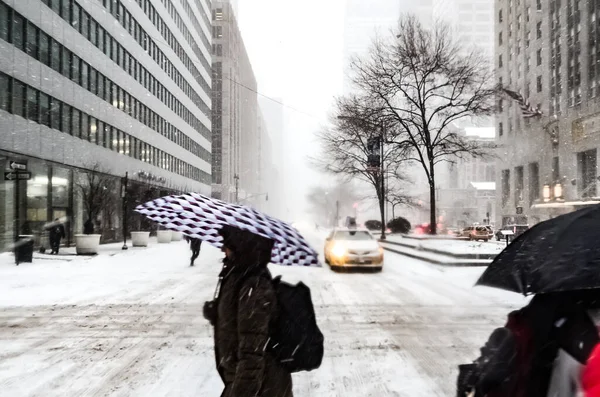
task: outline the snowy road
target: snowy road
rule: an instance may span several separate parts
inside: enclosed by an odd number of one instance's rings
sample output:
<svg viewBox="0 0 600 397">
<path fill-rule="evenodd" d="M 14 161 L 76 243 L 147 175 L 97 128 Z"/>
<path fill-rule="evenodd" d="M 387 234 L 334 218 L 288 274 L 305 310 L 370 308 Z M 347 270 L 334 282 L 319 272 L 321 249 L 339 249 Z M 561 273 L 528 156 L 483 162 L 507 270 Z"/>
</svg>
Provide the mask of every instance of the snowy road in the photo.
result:
<svg viewBox="0 0 600 397">
<path fill-rule="evenodd" d="M 4 262 L 0 267 L 0 396 L 219 396 L 222 386 L 214 367 L 211 329 L 201 315 L 203 302 L 211 298 L 218 271 L 220 252 L 205 246 L 195 268 L 187 268 L 188 252 L 186 243 L 172 243 L 117 255 L 73 262 L 46 261 L 15 267 Z M 524 303 L 519 295 L 483 288 L 471 288 L 482 268 L 441 268 L 387 252 L 383 273 L 333 273 L 328 268 L 314 269 L 273 267 L 273 271 L 292 281 L 301 279 L 311 287 L 320 325 L 326 337 L 326 357 L 319 371 L 294 375 L 295 397 L 454 396 L 456 365 L 474 358 L 491 330 L 502 323 L 508 311 Z M 315 235 L 312 242 L 321 251 L 322 241 Z"/>
</svg>

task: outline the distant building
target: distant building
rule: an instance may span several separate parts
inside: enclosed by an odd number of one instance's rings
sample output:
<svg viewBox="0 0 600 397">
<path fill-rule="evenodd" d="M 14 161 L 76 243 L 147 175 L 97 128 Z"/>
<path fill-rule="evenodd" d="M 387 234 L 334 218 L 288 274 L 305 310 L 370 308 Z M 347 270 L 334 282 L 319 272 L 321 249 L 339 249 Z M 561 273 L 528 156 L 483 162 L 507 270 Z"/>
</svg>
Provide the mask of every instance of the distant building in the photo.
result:
<svg viewBox="0 0 600 397">
<path fill-rule="evenodd" d="M 87 216 L 81 194 L 93 170 L 106 174 L 110 186 L 105 193 L 112 200 L 93 221 L 104 242 L 122 237 L 121 182 L 127 172 L 129 179 L 129 192 L 137 201 L 186 189 L 209 194 L 211 181 L 211 72 L 210 11 L 206 1 L 190 1 L 186 7 L 175 7 L 169 2 L 145 2 L 142 9 L 135 1 L 49 0 L 4 0 L 0 5 L 0 165 L 6 172 L 17 164 L 31 172 L 31 178 L 14 181 L 11 172 L 0 177 L 0 250 L 20 234 L 40 234 L 46 222 L 59 218 L 67 219 L 67 244 L 75 233 L 81 233 Z"/>
<path fill-rule="evenodd" d="M 453 162 L 441 162 L 436 167 L 436 210 L 438 222 L 448 227 L 462 227 L 476 223 L 485 224 L 494 224 L 496 212 L 496 181 L 495 160 L 492 149 L 495 137 L 494 128 L 474 128 L 470 127 L 457 129 L 456 132 L 463 135 L 466 139 L 478 141 L 482 147 L 489 146 L 490 151 L 488 156 L 474 158 L 466 155 L 462 158 L 448 158 Z M 410 215 L 419 223 L 429 223 L 429 190 L 421 184 L 417 199 L 418 208 Z"/>
<path fill-rule="evenodd" d="M 494 52 L 494 2 L 487 0 L 435 0 L 434 5 L 434 16 L 436 20 L 440 20 L 449 24 L 456 33 L 456 37 L 465 48 L 477 47 L 488 57 L 491 62 Z"/>
<path fill-rule="evenodd" d="M 265 184 L 263 188 L 269 195 L 269 201 L 267 205 L 268 212 L 272 215 L 281 218 L 285 216 L 284 210 L 286 185 L 287 181 L 280 176 L 286 174 L 286 162 L 284 156 L 285 135 L 284 110 L 282 98 L 273 98 L 259 97 L 259 103 L 265 122 L 271 149 L 271 164 L 269 173 L 263 177 Z M 266 169 L 270 168 L 265 165 Z"/>
<path fill-rule="evenodd" d="M 346 5 L 344 27 L 343 64 L 344 70 L 344 83 L 343 90 L 346 95 L 354 90 L 350 65 L 354 58 L 367 55 L 374 39 L 378 34 L 382 37 L 391 37 L 391 28 L 396 28 L 401 14 L 406 13 L 414 14 L 425 24 L 430 26 L 433 20 L 434 0 L 346 0 Z"/>
<path fill-rule="evenodd" d="M 212 5 L 213 65 L 213 106 L 212 121 L 213 125 L 212 144 L 213 151 L 212 168 L 212 196 L 226 201 L 252 204 L 255 199 L 264 199 L 265 194 L 261 190 L 260 182 L 261 178 L 260 155 L 260 127 L 261 120 L 257 97 L 257 84 L 232 6 L 229 2 L 213 1 Z"/>
<path fill-rule="evenodd" d="M 495 70 L 499 85 L 520 92 L 534 106 L 544 112 L 542 117 L 525 119 L 519 106 L 513 101 L 505 98 L 498 101 L 501 112 L 497 117 L 498 144 L 497 183 L 500 191 L 497 197 L 497 222 L 502 224 L 513 223 L 535 223 L 600 201 L 598 186 L 598 150 L 600 143 L 600 39 L 599 31 L 600 7 L 597 1 L 571 0 L 566 2 L 550 1 L 522 2 L 509 0 L 495 1 Z"/>
</svg>

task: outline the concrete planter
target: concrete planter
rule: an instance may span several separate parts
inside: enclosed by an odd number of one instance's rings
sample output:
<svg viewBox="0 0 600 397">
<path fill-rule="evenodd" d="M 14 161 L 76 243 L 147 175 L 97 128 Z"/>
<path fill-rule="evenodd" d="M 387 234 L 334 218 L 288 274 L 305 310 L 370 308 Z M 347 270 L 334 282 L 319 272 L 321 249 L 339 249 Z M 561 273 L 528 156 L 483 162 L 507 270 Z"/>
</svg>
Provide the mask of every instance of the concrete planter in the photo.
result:
<svg viewBox="0 0 600 397">
<path fill-rule="evenodd" d="M 149 243 L 149 240 L 150 232 L 138 231 L 134 232 L 131 232 L 131 236 L 132 246 L 135 247 L 147 247 Z"/>
<path fill-rule="evenodd" d="M 172 241 L 182 241 L 183 238 L 183 234 L 180 232 L 178 232 L 172 231 Z"/>
<path fill-rule="evenodd" d="M 170 243 L 172 240 L 172 232 L 169 230 L 161 230 L 157 231 L 157 239 L 158 243 L 164 244 L 165 243 Z"/>
<path fill-rule="evenodd" d="M 99 247 L 101 235 L 99 234 L 92 234 L 88 235 L 84 234 L 78 234 L 73 237 L 75 237 L 76 251 L 77 255 L 94 255 L 98 254 Z"/>
</svg>

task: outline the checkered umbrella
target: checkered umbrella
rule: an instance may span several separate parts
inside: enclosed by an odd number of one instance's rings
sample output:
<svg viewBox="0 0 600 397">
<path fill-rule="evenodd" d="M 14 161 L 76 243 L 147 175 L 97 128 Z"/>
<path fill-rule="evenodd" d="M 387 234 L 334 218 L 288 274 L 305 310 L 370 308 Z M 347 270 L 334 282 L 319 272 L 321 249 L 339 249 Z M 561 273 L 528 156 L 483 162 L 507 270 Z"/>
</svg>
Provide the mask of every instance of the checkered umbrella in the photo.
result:
<svg viewBox="0 0 600 397">
<path fill-rule="evenodd" d="M 228 225 L 249 231 L 256 234 L 274 240 L 274 245 L 271 262 L 282 265 L 313 266 L 321 266 L 318 260 L 318 254 L 294 228 L 283 222 L 260 212 L 250 207 L 233 204 L 195 193 L 167 196 L 137 206 L 135 210 L 168 229 L 178 231 L 188 236 L 201 239 L 217 247 L 222 246 L 222 239 L 217 230 L 224 225 Z"/>
</svg>

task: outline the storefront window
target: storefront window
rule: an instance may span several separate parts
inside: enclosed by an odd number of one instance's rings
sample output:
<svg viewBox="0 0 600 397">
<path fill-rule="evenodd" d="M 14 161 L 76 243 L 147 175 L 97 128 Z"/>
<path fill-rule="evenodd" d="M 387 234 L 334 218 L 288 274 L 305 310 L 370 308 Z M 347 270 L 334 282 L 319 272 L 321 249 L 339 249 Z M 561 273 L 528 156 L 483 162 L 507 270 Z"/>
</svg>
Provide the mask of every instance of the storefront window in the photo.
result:
<svg viewBox="0 0 600 397">
<path fill-rule="evenodd" d="M 69 206 L 70 182 L 71 176 L 71 172 L 67 169 L 55 166 L 54 165 L 52 172 L 52 184 L 51 188 L 52 192 L 52 219 L 63 219 L 63 223 L 67 218 L 67 210 Z"/>
<path fill-rule="evenodd" d="M 25 229 L 21 232 L 27 234 L 41 231 L 48 220 L 48 214 L 47 210 L 48 204 L 48 168 L 45 163 L 38 161 L 29 161 L 28 166 L 29 170 L 32 174 L 31 179 L 27 181 L 26 194 L 26 217 L 27 223 Z"/>
</svg>

